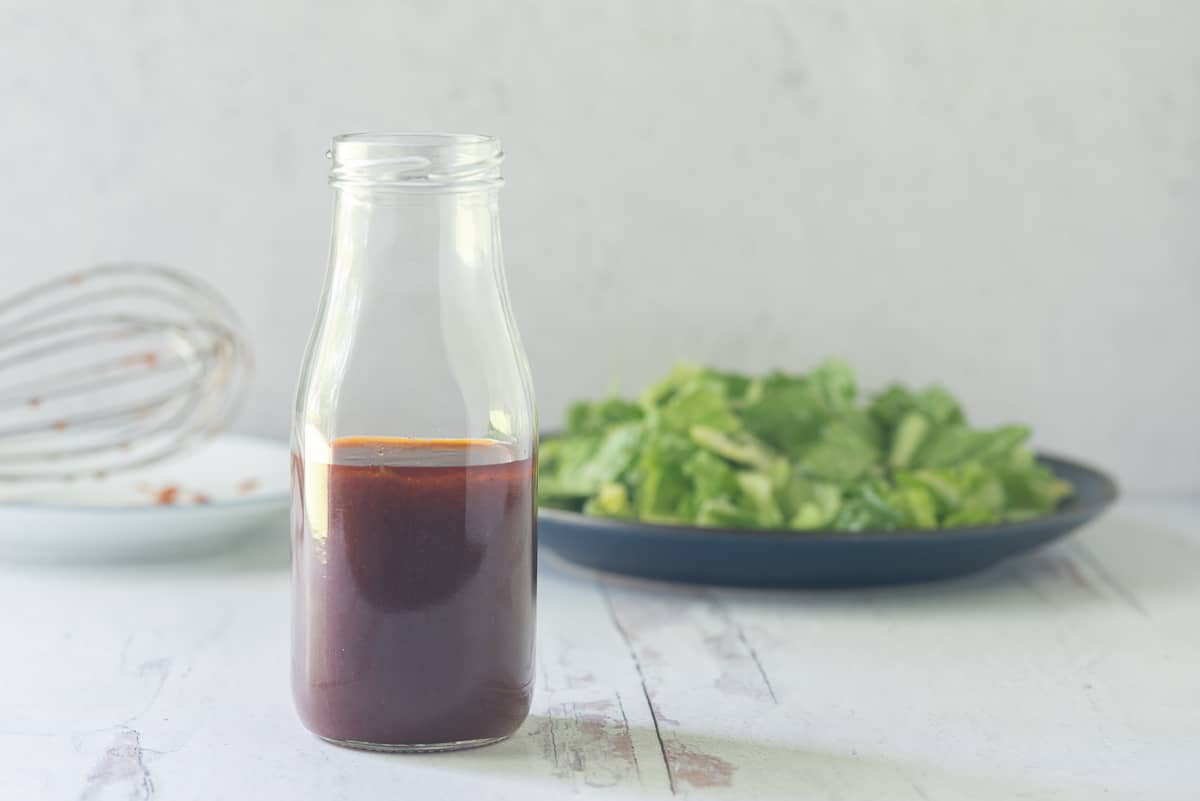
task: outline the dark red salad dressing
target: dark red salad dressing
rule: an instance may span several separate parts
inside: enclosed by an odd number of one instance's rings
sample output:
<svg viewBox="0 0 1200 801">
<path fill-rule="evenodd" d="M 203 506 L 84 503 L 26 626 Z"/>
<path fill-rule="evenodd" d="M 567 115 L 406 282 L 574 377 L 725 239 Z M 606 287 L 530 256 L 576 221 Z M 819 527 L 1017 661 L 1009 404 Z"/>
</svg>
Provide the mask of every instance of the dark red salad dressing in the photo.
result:
<svg viewBox="0 0 1200 801">
<path fill-rule="evenodd" d="M 308 729 L 328 739 L 383 745 L 437 744 L 499 738 L 515 732 L 528 713 L 532 689 L 535 598 L 535 541 L 534 460 L 516 459 L 505 445 L 485 440 L 415 440 L 354 437 L 334 441 L 329 463 L 305 464 L 294 456 L 293 573 L 297 583 L 293 659 L 294 690 L 300 715 Z"/>
</svg>

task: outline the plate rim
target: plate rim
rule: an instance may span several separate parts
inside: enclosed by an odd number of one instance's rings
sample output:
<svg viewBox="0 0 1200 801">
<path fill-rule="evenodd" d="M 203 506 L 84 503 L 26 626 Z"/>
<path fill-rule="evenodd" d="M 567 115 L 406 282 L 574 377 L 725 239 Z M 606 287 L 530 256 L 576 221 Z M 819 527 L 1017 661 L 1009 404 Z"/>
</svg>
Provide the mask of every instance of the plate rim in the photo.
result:
<svg viewBox="0 0 1200 801">
<path fill-rule="evenodd" d="M 7 511 L 33 513 L 64 514 L 140 514 L 147 513 L 170 514 L 210 514 L 234 508 L 244 509 L 250 507 L 276 505 L 289 500 L 289 493 L 283 490 L 245 498 L 238 498 L 201 504 L 186 504 L 182 505 L 153 503 L 137 505 L 58 504 L 32 501 L 0 502 L 0 512 Z M 196 448 L 197 450 L 218 439 L 231 439 L 278 446 L 282 449 L 290 451 L 286 441 L 262 435 L 226 432 L 215 436 Z M 113 477 L 119 477 L 121 473 L 116 473 Z"/>
<path fill-rule="evenodd" d="M 1032 525 L 1049 525 L 1070 523 L 1080 515 L 1096 514 L 1113 504 L 1121 495 L 1117 481 L 1105 471 L 1077 460 L 1042 451 L 1035 451 L 1036 459 L 1059 475 L 1058 467 L 1065 467 L 1088 475 L 1101 490 L 1099 497 L 1083 501 L 1076 498 L 1068 501 L 1050 513 L 1032 519 L 934 529 L 869 529 L 855 532 L 826 529 L 807 530 L 715 527 L 686 524 L 652 523 L 626 519 L 588 516 L 579 512 L 543 507 L 537 507 L 538 518 L 582 528 L 617 530 L 623 534 L 647 536 L 666 539 L 680 536 L 727 537 L 764 542 L 803 542 L 874 543 L 883 540 L 890 542 L 927 542 L 968 537 L 991 537 L 1028 529 Z"/>
</svg>

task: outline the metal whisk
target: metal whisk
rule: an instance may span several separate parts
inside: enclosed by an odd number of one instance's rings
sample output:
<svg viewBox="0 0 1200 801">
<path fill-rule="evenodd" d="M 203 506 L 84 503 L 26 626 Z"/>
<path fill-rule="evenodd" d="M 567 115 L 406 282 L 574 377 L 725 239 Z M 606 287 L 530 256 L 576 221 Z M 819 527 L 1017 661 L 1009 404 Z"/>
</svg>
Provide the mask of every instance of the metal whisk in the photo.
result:
<svg viewBox="0 0 1200 801">
<path fill-rule="evenodd" d="M 89 477 L 140 467 L 166 458 L 224 429 L 243 400 L 252 369 L 252 354 L 236 314 L 215 289 L 169 268 L 137 264 L 111 264 L 51 280 L 0 301 L 0 482 L 58 481 Z"/>
</svg>

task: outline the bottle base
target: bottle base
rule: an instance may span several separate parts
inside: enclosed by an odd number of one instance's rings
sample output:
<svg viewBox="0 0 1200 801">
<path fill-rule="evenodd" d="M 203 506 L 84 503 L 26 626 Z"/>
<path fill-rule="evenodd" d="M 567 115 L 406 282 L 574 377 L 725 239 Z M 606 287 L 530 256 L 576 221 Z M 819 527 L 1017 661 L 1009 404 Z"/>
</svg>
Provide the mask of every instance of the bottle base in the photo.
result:
<svg viewBox="0 0 1200 801">
<path fill-rule="evenodd" d="M 497 743 L 507 739 L 509 735 L 495 737 L 440 743 L 416 744 L 402 744 L 376 743 L 356 740 L 332 738 L 318 735 L 322 739 L 337 746 L 360 750 L 395 753 L 430 753 L 463 750 L 481 747 Z"/>
</svg>

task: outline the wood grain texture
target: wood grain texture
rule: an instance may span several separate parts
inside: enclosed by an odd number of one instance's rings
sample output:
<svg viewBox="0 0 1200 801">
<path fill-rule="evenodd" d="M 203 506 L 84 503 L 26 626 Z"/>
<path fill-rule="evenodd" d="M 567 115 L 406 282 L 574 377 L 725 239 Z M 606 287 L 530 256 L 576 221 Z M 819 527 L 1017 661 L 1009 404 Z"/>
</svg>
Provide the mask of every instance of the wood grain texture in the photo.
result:
<svg viewBox="0 0 1200 801">
<path fill-rule="evenodd" d="M 599 576 L 549 558 L 543 560 L 539 599 L 538 684 L 532 716 L 513 739 L 489 748 L 449 755 L 394 756 L 335 749 L 306 734 L 294 716 L 288 686 L 286 540 L 265 538 L 258 549 L 201 562 L 133 568 L 0 567 L 0 603 L 11 648 L 0 666 L 0 798 L 61 800 L 262 798 L 335 799 L 394 796 L 457 799 L 913 799 L 1176 800 L 1197 797 L 1190 764 L 1200 749 L 1200 695 L 1194 675 L 1200 652 L 1200 501 L 1128 504 L 1066 543 L 961 581 L 904 588 L 822 592 L 701 588 Z"/>
</svg>

